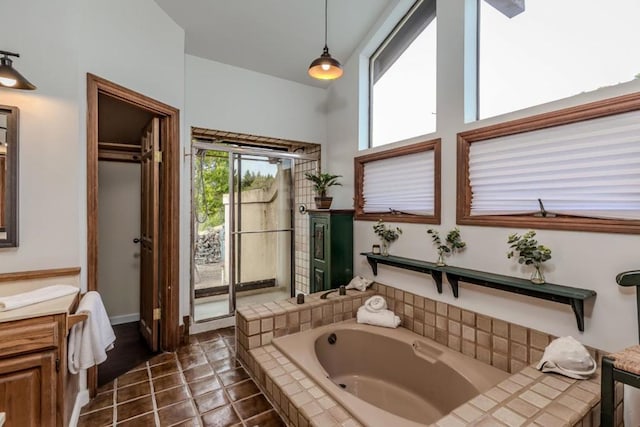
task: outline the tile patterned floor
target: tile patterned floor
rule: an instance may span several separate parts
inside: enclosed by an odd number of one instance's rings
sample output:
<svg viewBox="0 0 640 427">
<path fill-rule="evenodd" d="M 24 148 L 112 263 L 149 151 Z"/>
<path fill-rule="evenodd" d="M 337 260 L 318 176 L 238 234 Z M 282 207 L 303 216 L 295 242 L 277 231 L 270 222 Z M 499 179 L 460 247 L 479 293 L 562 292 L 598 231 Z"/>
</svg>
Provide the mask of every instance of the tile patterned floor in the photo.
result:
<svg viewBox="0 0 640 427">
<path fill-rule="evenodd" d="M 193 426 L 276 427 L 285 425 L 253 381 L 235 358 L 234 327 L 191 336 L 189 345 L 184 346 L 174 353 L 163 353 L 142 364 L 100 388 L 97 395 L 82 409 L 78 427 L 121 426 Z"/>
</svg>

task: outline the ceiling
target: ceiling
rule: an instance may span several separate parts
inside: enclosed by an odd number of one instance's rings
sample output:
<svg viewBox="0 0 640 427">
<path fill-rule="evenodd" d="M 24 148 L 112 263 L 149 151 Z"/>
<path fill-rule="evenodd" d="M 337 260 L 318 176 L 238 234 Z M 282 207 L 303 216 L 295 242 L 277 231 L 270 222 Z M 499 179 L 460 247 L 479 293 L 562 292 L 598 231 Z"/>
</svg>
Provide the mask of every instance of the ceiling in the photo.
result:
<svg viewBox="0 0 640 427">
<path fill-rule="evenodd" d="M 321 54 L 324 44 L 324 0 L 202 0 L 177 1 L 172 0 L 154 0 L 186 32 L 186 53 L 193 55 L 308 85 L 326 87 L 328 83 L 313 79 L 306 74 L 310 63 Z M 328 5 L 328 45 L 331 55 L 343 63 L 348 59 L 388 5 L 397 0 L 329 0 Z"/>
</svg>

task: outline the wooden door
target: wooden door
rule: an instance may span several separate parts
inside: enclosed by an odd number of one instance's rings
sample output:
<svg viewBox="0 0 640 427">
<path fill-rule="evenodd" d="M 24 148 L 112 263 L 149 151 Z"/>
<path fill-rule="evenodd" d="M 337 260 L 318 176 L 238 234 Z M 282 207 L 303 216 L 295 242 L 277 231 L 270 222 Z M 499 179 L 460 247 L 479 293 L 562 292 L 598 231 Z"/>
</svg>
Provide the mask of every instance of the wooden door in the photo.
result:
<svg viewBox="0 0 640 427">
<path fill-rule="evenodd" d="M 141 143 L 141 254 L 140 301 L 140 330 L 152 351 L 158 351 L 159 323 L 160 316 L 159 301 L 159 277 L 158 273 L 159 243 L 159 169 L 161 160 L 160 143 L 160 120 L 154 117 L 144 130 Z"/>
<path fill-rule="evenodd" d="M 4 427 L 43 427 L 56 425 L 56 400 L 55 355 L 53 351 L 11 358 L 0 361 L 0 412 L 6 413 L 6 419 Z"/>
</svg>

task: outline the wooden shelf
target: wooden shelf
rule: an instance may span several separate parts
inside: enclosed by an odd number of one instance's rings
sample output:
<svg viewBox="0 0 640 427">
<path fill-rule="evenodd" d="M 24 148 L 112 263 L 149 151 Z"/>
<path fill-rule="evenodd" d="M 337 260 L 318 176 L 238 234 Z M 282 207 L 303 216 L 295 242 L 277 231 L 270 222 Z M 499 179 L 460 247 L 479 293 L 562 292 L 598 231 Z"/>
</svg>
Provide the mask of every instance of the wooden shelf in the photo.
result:
<svg viewBox="0 0 640 427">
<path fill-rule="evenodd" d="M 526 279 L 451 266 L 437 266 L 433 263 L 417 260 L 393 256 L 383 256 L 370 253 L 360 253 L 366 257 L 373 270 L 374 275 L 377 275 L 377 264 L 384 264 L 415 271 L 431 274 L 435 281 L 439 293 L 442 293 L 442 275 L 444 271 L 455 298 L 459 296 L 458 281 L 496 289 L 560 303 L 570 305 L 575 315 L 578 329 L 584 332 L 584 301 L 596 296 L 596 291 L 548 283 L 542 284 L 534 284 Z"/>
<path fill-rule="evenodd" d="M 437 288 L 438 293 L 442 293 L 442 267 L 438 267 L 435 263 L 390 255 L 384 256 L 377 254 L 363 252 L 360 254 L 366 256 L 374 275 L 377 275 L 377 264 L 383 264 L 414 271 L 430 274 L 434 280 Z"/>
</svg>

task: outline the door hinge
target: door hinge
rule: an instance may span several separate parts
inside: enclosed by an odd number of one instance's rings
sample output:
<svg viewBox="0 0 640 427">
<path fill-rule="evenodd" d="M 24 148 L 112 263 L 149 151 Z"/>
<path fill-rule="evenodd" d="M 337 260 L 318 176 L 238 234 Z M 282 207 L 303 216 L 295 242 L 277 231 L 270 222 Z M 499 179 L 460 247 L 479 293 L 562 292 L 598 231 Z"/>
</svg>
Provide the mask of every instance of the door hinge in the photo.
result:
<svg viewBox="0 0 640 427">
<path fill-rule="evenodd" d="M 153 320 L 160 320 L 161 318 L 161 309 L 159 308 L 157 308 L 153 310 Z"/>
<path fill-rule="evenodd" d="M 55 366 L 56 372 L 59 372 L 60 368 L 60 359 L 58 358 L 56 358 L 55 362 Z"/>
<path fill-rule="evenodd" d="M 154 154 L 154 158 L 155 162 L 160 163 L 162 162 L 162 151 L 155 151 Z"/>
</svg>

